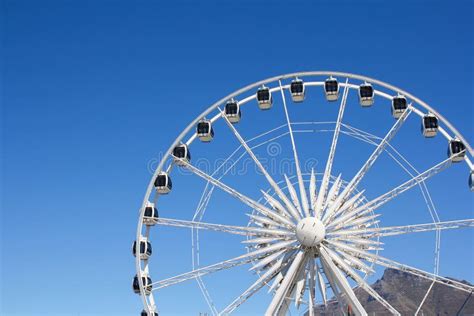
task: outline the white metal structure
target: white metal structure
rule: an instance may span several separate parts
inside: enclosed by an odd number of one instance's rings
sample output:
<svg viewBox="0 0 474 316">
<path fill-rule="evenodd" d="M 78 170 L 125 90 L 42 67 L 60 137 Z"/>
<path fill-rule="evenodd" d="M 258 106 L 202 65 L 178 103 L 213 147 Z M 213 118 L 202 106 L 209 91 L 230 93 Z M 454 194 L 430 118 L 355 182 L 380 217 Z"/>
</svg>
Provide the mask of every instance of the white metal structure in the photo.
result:
<svg viewBox="0 0 474 316">
<path fill-rule="evenodd" d="M 304 305 L 309 315 L 315 315 L 316 304 L 326 304 L 333 295 L 344 312 L 349 306 L 355 315 L 368 315 L 354 293 L 354 287 L 360 287 L 386 308 L 389 314 L 401 314 L 368 285 L 367 276 L 373 273 L 377 266 L 394 268 L 469 293 L 474 291 L 472 286 L 438 275 L 440 231 L 474 226 L 474 219 L 440 221 L 425 182 L 458 161 L 466 162 L 472 191 L 473 158 L 474 152 L 466 139 L 438 112 L 418 98 L 403 90 L 383 82 L 363 76 L 338 72 L 320 71 L 287 74 L 259 81 L 222 98 L 191 122 L 170 147 L 156 169 L 149 185 L 140 211 L 136 239 L 153 242 L 149 232 L 162 226 L 188 228 L 193 232 L 193 265 L 191 271 L 149 283 L 154 272 L 150 265 L 154 256 L 136 256 L 136 277 L 134 287 L 138 284 L 145 311 L 151 316 L 158 311 L 154 297 L 156 291 L 189 280 L 196 280 L 213 315 L 227 315 L 235 311 L 261 289 L 267 285 L 272 296 L 264 315 L 286 315 L 290 309 Z M 230 167 L 223 163 L 212 173 L 201 170 L 188 159 L 177 158 L 172 152 L 178 146 L 184 146 L 188 151 L 199 136 L 196 132 L 196 125 L 208 116 L 210 124 L 222 119 L 244 151 L 238 159 L 245 155 L 251 159 L 268 184 L 268 188 L 261 188 L 262 197 L 254 199 L 222 181 Z M 274 97 L 280 95 L 286 122 L 263 134 L 273 133 L 279 135 L 273 138 L 289 137 L 296 173 L 290 175 L 282 174 L 275 180 L 254 150 L 268 141 L 260 141 L 261 134 L 245 141 L 235 124 L 240 118 L 240 110 L 257 103 L 257 88 L 267 86 Z M 422 119 L 429 113 L 437 118 L 436 132 L 445 138 L 449 156 L 420 173 L 390 142 L 412 114 Z M 158 217 L 150 218 L 151 209 L 159 206 L 160 195 L 153 184 L 159 174 L 170 174 L 176 164 L 207 183 L 193 218 L 189 220 Z M 343 119 L 346 108 L 350 106 L 348 96 L 352 89 L 356 92 L 364 106 L 372 105 L 374 96 L 387 100 L 389 114 L 393 95 L 403 95 L 407 101 L 407 108 L 397 112 L 396 120 L 384 137 L 379 137 L 345 123 Z M 435 269 L 432 273 L 381 256 L 382 238 L 427 231 L 436 232 Z M 290 96 L 297 102 L 303 102 L 305 91 L 324 88 L 327 77 L 336 78 L 342 92 L 337 118 L 332 122 L 291 122 L 291 109 L 286 99 Z M 433 219 L 432 223 L 416 224 L 401 226 L 381 226 L 378 209 L 414 187 L 419 187 Z M 220 310 L 216 307 L 201 277 L 249 263 L 257 278 L 246 290 Z M 233 258 L 205 266 L 199 266 L 199 232 L 204 230 L 243 236 L 247 251 Z M 295 134 L 308 132 L 310 126 L 312 131 L 332 131 L 332 139 L 323 173 L 304 172 L 301 167 Z M 360 189 L 361 181 L 377 160 L 384 153 L 409 175 L 410 179 L 370 200 L 364 196 L 371 188 Z M 211 223 L 201 220 L 215 187 L 252 210 L 249 224 L 245 226 Z M 340 136 L 350 137 L 373 147 L 372 153 L 353 176 L 346 181 L 340 176 L 333 176 L 332 169 Z M 304 78 L 304 84 L 295 100 L 295 93 L 291 94 L 291 83 L 293 78 Z M 226 101 L 239 98 L 237 111 L 231 115 L 225 109 Z M 373 87 L 373 96 L 360 94 L 360 85 Z M 153 252 L 159 254 L 159 247 Z M 236 150 L 226 160 L 235 155 Z"/>
</svg>

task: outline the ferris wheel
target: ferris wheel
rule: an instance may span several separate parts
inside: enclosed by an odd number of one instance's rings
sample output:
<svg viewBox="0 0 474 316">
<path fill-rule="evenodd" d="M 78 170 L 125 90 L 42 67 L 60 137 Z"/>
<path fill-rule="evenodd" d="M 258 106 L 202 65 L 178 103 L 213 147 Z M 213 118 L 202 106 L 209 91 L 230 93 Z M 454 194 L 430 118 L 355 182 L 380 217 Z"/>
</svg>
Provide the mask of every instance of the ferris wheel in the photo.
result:
<svg viewBox="0 0 474 316">
<path fill-rule="evenodd" d="M 212 105 L 186 127 L 159 161 L 147 189 L 139 214 L 136 239 L 132 246 L 137 269 L 132 288 L 142 299 L 144 307 L 142 315 L 158 315 L 160 298 L 166 300 L 165 290 L 195 281 L 210 314 L 221 315 L 236 313 L 258 295 L 268 300 L 257 313 L 268 315 L 285 315 L 293 312 L 315 315 L 317 308 L 335 301 L 341 314 L 350 309 L 354 315 L 368 315 L 354 291 L 363 290 L 389 313 L 396 315 L 402 314 L 370 286 L 368 278 L 380 269 L 393 268 L 432 281 L 416 312 L 420 311 L 434 284 L 442 284 L 467 293 L 474 292 L 473 286 L 439 275 L 441 231 L 473 227 L 472 202 L 466 204 L 469 212 L 463 218 L 456 218 L 456 210 L 450 210 L 454 219 L 442 220 L 426 182 L 456 165 L 460 171 L 442 181 L 445 189 L 454 188 L 447 180 L 462 183 L 463 194 L 474 191 L 473 149 L 465 138 L 436 110 L 412 94 L 384 82 L 363 76 L 339 72 L 317 71 L 295 73 L 274 77 L 251 84 L 224 97 Z M 415 238 L 424 232 L 433 232 L 431 255 L 434 259 L 432 271 L 418 268 L 410 263 L 391 259 L 383 253 L 389 249 L 386 239 L 409 235 Z M 387 225 L 384 221 L 386 207 L 410 193 L 410 206 L 417 209 L 422 204 L 430 220 L 420 223 L 415 210 L 398 214 L 403 220 L 404 225 Z M 216 278 L 223 294 L 240 278 L 224 279 L 243 266 L 251 281 L 227 302 L 215 301 L 213 290 L 206 285 L 209 278 Z M 175 247 L 173 252 L 180 258 L 192 258 L 187 270 L 167 273 L 165 268 L 174 265 L 172 256 L 164 253 L 153 241 L 155 237 L 162 240 L 191 240 L 191 248 Z M 203 264 L 203 238 L 207 242 L 220 242 L 223 251 L 212 248 L 218 261 Z M 404 154 L 426 150 L 411 143 L 416 139 L 430 148 L 430 156 L 417 153 L 415 163 Z M 377 123 L 380 115 L 385 118 L 376 127 L 384 133 L 378 136 L 365 129 Z M 232 172 L 246 158 L 245 172 Z M 403 180 L 393 185 L 385 184 L 387 178 Z M 341 151 L 343 158 L 336 173 L 337 155 Z M 385 165 L 376 170 L 378 163 L 394 167 L 399 171 L 390 171 Z M 204 168 L 200 156 L 213 166 Z M 285 161 L 288 170 L 282 170 L 279 159 Z M 361 122 L 351 123 L 350 115 L 354 115 Z M 187 210 L 180 209 L 187 203 L 195 206 Z M 206 232 L 213 233 L 212 238 L 201 237 Z M 370 173 L 375 177 L 373 181 L 365 180 Z M 417 124 L 417 131 L 413 132 L 412 123 Z M 405 136 L 397 142 L 397 133 Z M 243 127 L 253 114 L 253 121 Z M 272 151 L 269 145 L 275 145 L 277 152 Z M 358 156 L 364 157 L 360 163 L 356 162 Z M 308 166 L 308 161 L 321 162 Z M 320 111 L 327 111 L 328 119 Z M 459 172 L 466 174 L 459 180 Z M 234 246 L 235 252 L 227 251 Z"/>
</svg>

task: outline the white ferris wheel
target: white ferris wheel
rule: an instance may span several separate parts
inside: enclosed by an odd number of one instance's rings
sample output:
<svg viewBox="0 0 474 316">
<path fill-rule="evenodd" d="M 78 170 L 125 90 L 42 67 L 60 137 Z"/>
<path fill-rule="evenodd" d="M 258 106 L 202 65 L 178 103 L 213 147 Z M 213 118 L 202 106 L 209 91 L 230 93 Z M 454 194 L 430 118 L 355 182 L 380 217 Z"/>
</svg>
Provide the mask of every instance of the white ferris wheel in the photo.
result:
<svg viewBox="0 0 474 316">
<path fill-rule="evenodd" d="M 317 71 L 287 74 L 260 81 L 229 94 L 212 105 L 187 126 L 170 147 L 155 169 L 140 209 L 136 238 L 133 247 L 137 267 L 132 289 L 142 298 L 144 307 L 142 315 L 159 315 L 161 291 L 195 281 L 201 293 L 210 315 L 224 315 L 236 313 L 257 295 L 268 298 L 257 314 L 284 315 L 295 313 L 315 315 L 317 307 L 336 301 L 341 314 L 349 308 L 354 315 L 368 315 L 354 292 L 357 287 L 380 303 L 389 314 L 401 314 L 371 287 L 367 278 L 379 269 L 392 268 L 432 281 L 416 313 L 420 311 L 433 285 L 442 284 L 471 294 L 474 287 L 439 275 L 441 231 L 473 227 L 472 202 L 465 203 L 468 211 L 462 218 L 456 218 L 456 210 L 451 210 L 453 219 L 445 220 L 440 216 L 426 182 L 454 165 L 461 166 L 466 177 L 459 178 L 458 173 L 442 181 L 460 180 L 466 192 L 473 192 L 473 150 L 466 139 L 437 111 L 412 94 L 384 82 L 363 76 L 339 72 Z M 415 238 L 424 232 L 432 232 L 430 254 L 433 267 L 430 271 L 385 256 L 386 240 L 409 235 Z M 252 277 L 250 282 L 228 302 L 215 301 L 206 281 L 216 277 L 224 293 L 239 278 L 226 279 L 233 271 L 241 268 Z M 420 218 L 406 211 L 403 216 L 403 225 L 388 225 L 384 223 L 384 209 L 410 192 L 411 204 L 415 212 L 425 212 L 431 220 L 420 223 Z M 167 274 L 164 268 L 175 264 L 171 256 L 152 242 L 154 238 L 178 240 L 180 234 L 191 241 L 191 248 L 177 247 L 172 251 L 187 259 L 188 270 Z M 202 235 L 207 232 L 215 234 L 205 242 L 221 241 L 222 251 L 212 247 L 222 260 L 203 264 Z M 279 160 L 275 154 L 261 150 L 267 145 L 279 142 L 279 150 L 287 150 L 286 162 L 290 162 L 292 171 L 282 171 L 269 163 L 269 158 Z M 417 153 L 418 163 L 413 163 L 403 154 L 418 151 L 410 141 L 415 138 L 430 145 L 431 160 Z M 379 127 L 385 133 L 378 137 L 365 129 L 381 112 L 386 117 Z M 256 175 L 234 174 L 234 178 L 228 178 L 244 158 Z M 370 118 L 357 113 L 358 125 L 350 123 L 351 111 L 375 111 L 377 107 L 379 112 Z M 325 107 L 331 109 L 333 118 L 321 121 L 314 114 Z M 371 173 L 378 176 L 371 182 L 364 179 L 381 163 L 391 164 L 397 171 L 388 171 L 385 165 Z M 380 183 L 380 173 L 403 181 L 385 186 Z M 257 117 L 251 122 L 258 134 L 250 135 L 252 130 L 240 128 L 252 114 Z M 304 161 L 318 156 L 319 166 L 303 166 Z M 215 167 L 203 168 L 197 162 L 203 156 Z M 181 203 L 195 205 L 186 211 L 172 207 Z M 335 173 L 338 152 L 345 157 Z M 348 162 L 359 155 L 365 157 L 360 163 Z M 451 184 L 445 183 L 445 196 L 450 195 Z M 397 136 L 405 129 L 405 137 L 397 142 Z M 413 121 L 421 132 L 412 130 Z M 418 167 L 426 159 L 429 166 Z M 223 144 L 212 147 L 219 138 Z M 232 247 L 225 237 L 236 242 Z M 235 246 L 235 252 L 226 251 Z M 234 257 L 224 257 L 234 252 Z"/>
</svg>

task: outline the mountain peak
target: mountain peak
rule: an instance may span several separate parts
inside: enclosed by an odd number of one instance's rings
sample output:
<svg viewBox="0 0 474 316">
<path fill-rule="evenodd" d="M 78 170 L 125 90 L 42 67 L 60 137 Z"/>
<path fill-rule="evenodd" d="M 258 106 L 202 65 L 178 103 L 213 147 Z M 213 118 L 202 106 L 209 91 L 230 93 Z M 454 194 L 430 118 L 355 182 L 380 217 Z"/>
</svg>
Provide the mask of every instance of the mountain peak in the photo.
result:
<svg viewBox="0 0 474 316">
<path fill-rule="evenodd" d="M 384 272 L 382 277 L 371 285 L 385 300 L 403 315 L 413 315 L 416 311 L 420 303 L 431 285 L 432 281 L 395 269 L 387 268 Z M 474 315 L 474 295 L 445 285 L 435 284 L 431 290 L 419 314 L 430 315 Z M 380 303 L 370 296 L 362 288 L 356 288 L 354 291 L 359 300 L 366 310 L 368 314 L 385 315 L 391 315 Z M 316 307 L 317 315 L 334 315 L 338 313 L 336 302 L 332 301 L 326 307 L 322 306 Z M 464 280 L 459 282 L 471 284 Z"/>
</svg>

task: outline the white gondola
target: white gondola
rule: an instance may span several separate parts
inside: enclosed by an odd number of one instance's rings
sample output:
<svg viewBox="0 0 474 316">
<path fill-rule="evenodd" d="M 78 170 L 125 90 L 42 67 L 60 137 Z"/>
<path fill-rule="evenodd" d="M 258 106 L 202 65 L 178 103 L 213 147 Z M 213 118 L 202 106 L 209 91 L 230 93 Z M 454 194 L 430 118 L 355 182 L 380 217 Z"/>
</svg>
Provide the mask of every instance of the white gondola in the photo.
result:
<svg viewBox="0 0 474 316">
<path fill-rule="evenodd" d="M 153 203 L 148 203 L 148 204 L 145 208 L 144 212 L 143 223 L 148 226 L 154 226 L 158 221 L 159 216 L 157 208 L 155 207 Z"/>
<path fill-rule="evenodd" d="M 437 135 L 439 125 L 438 120 L 438 118 L 434 115 L 430 113 L 423 116 L 422 120 L 422 124 L 421 126 L 423 135 L 426 137 L 433 137 Z"/>
<path fill-rule="evenodd" d="M 261 110 L 267 110 L 271 108 L 273 103 L 273 99 L 269 88 L 265 86 L 261 86 L 257 91 L 256 98 L 257 96 L 258 105 Z"/>
<path fill-rule="evenodd" d="M 141 314 L 139 315 L 142 316 L 158 316 L 158 313 L 156 312 L 147 312 L 146 310 L 142 310 Z"/>
<path fill-rule="evenodd" d="M 172 187 L 172 182 L 170 177 L 169 176 L 166 172 L 160 172 L 155 179 L 154 184 L 156 191 L 160 194 L 167 194 L 171 191 Z"/>
<path fill-rule="evenodd" d="M 290 87 L 291 96 L 293 101 L 293 102 L 297 103 L 299 102 L 303 102 L 305 98 L 305 86 L 303 80 L 299 79 L 300 78 L 296 78 L 291 82 Z"/>
<path fill-rule="evenodd" d="M 361 106 L 365 107 L 369 107 L 373 105 L 374 101 L 374 90 L 371 84 L 367 83 L 364 83 L 359 86 L 359 101 Z"/>
<path fill-rule="evenodd" d="M 152 281 L 150 277 L 146 275 L 143 275 L 142 277 L 142 281 L 146 296 L 147 295 L 149 295 L 151 293 L 152 289 Z M 137 275 L 136 274 L 133 280 L 133 290 L 136 294 L 140 294 L 140 290 L 139 279 Z"/>
<path fill-rule="evenodd" d="M 407 100 L 404 96 L 400 95 L 399 95 L 392 97 L 392 103 L 391 110 L 392 116 L 396 119 L 397 119 L 405 112 L 408 107 Z"/>
<path fill-rule="evenodd" d="M 174 159 L 176 164 L 179 165 L 185 165 L 185 163 L 189 163 L 191 159 L 191 156 L 187 145 L 185 144 L 180 144 L 174 148 L 172 153 L 175 159 Z"/>
<path fill-rule="evenodd" d="M 209 142 L 213 139 L 214 135 L 214 132 L 211 121 L 204 119 L 200 121 L 199 121 L 196 128 L 197 135 L 202 142 Z"/>
<path fill-rule="evenodd" d="M 324 88 L 327 101 L 335 101 L 338 99 L 339 93 L 339 85 L 337 79 L 331 77 L 327 79 L 326 78 Z"/>
<path fill-rule="evenodd" d="M 148 238 L 143 237 L 140 242 L 140 259 L 143 260 L 147 260 L 152 254 L 152 248 L 151 243 L 146 239 Z M 136 258 L 137 252 L 137 244 L 136 240 L 133 244 L 132 250 L 133 256 L 135 256 Z"/>
<path fill-rule="evenodd" d="M 468 182 L 469 186 L 471 191 L 474 192 L 474 170 L 471 170 L 469 175 Z"/>
<path fill-rule="evenodd" d="M 459 139 L 455 138 L 455 139 L 450 140 L 448 148 L 448 157 L 450 157 L 453 163 L 454 162 L 459 162 L 464 160 L 466 150 L 465 146 Z"/>
<path fill-rule="evenodd" d="M 226 103 L 225 108 L 225 114 L 228 120 L 232 123 L 237 123 L 240 121 L 241 117 L 240 105 L 239 104 L 235 99 L 231 99 Z"/>
</svg>

